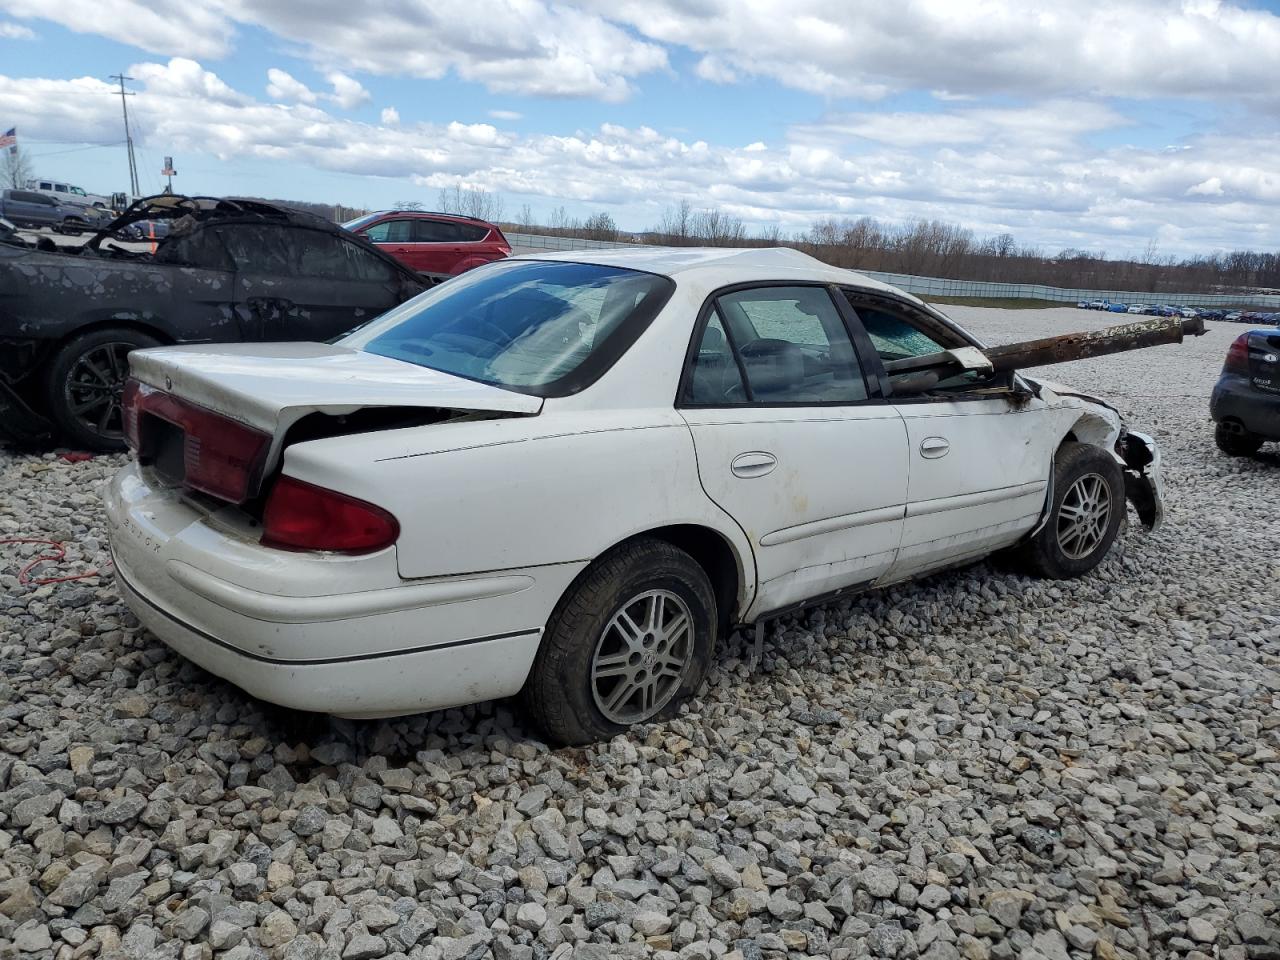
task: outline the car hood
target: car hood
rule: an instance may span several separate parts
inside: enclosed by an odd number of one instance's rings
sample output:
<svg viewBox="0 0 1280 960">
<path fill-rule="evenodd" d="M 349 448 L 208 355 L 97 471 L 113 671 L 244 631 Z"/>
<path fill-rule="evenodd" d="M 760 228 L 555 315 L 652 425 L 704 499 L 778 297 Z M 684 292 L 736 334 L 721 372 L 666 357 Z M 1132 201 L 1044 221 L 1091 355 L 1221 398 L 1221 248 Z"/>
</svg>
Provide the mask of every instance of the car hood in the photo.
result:
<svg viewBox="0 0 1280 960">
<path fill-rule="evenodd" d="M 527 415 L 539 413 L 543 400 L 405 362 L 341 346 L 316 343 L 267 343 L 263 344 L 216 344 L 166 347 L 135 351 L 129 355 L 131 374 L 144 383 L 179 396 L 224 415 L 278 436 L 296 421 L 313 412 L 342 416 L 369 407 L 427 408 Z"/>
</svg>

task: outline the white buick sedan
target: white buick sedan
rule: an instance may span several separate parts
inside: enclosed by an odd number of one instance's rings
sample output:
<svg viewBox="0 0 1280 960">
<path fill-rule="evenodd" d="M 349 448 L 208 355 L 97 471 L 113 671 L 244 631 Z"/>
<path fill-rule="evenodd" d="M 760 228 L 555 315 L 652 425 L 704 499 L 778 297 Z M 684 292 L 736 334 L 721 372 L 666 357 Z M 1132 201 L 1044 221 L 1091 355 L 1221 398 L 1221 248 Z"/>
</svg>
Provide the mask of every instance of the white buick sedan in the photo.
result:
<svg viewBox="0 0 1280 960">
<path fill-rule="evenodd" d="M 1128 432 L 1108 405 L 1017 373 L 984 373 L 974 339 L 923 302 L 855 273 L 831 268 L 794 250 L 644 249 L 509 259 L 477 269 L 426 292 L 331 344 L 301 343 L 184 346 L 135 351 L 126 396 L 126 433 L 137 458 L 115 478 L 106 497 L 118 585 L 143 624 L 184 656 L 269 702 L 350 717 L 391 716 L 519 694 L 549 739 L 583 743 L 671 713 L 700 686 L 720 637 L 806 603 L 906 580 L 1012 547 L 1030 573 L 1060 578 L 1088 573 L 1108 554 L 1131 500 L 1148 527 L 1161 516 L 1158 451 L 1148 437 Z M 947 351 L 958 359 L 954 374 L 929 384 L 890 373 L 906 359 Z"/>
</svg>

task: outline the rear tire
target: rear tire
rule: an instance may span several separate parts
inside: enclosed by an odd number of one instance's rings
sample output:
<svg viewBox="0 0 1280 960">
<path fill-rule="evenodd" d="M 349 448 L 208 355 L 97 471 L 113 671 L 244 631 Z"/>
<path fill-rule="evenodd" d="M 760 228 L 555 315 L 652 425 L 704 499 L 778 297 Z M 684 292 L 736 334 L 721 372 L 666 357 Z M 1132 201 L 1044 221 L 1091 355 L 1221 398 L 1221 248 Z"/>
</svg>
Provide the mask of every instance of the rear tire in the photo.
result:
<svg viewBox="0 0 1280 960">
<path fill-rule="evenodd" d="M 55 354 L 46 383 L 46 398 L 49 415 L 67 442 L 77 447 L 98 452 L 116 452 L 124 449 L 121 397 L 128 370 L 127 355 L 130 350 L 161 345 L 159 340 L 142 332 L 126 328 L 106 328 L 84 334 L 69 341 Z"/>
<path fill-rule="evenodd" d="M 1264 442 L 1262 437 L 1247 431 L 1240 433 L 1227 430 L 1222 424 L 1216 424 L 1215 429 L 1215 441 L 1219 449 L 1230 456 L 1237 457 L 1243 457 L 1250 456 L 1258 452 Z"/>
<path fill-rule="evenodd" d="M 662 540 L 642 539 L 622 545 L 595 561 L 566 592 L 551 617 L 523 693 L 528 714 L 549 740 L 562 745 L 576 745 L 611 738 L 635 724 L 662 720 L 674 714 L 680 703 L 696 692 L 706 673 L 712 655 L 717 614 L 714 591 L 705 571 L 690 555 Z"/>
<path fill-rule="evenodd" d="M 1068 441 L 1062 444 L 1054 458 L 1053 499 L 1047 520 L 1038 533 L 1014 551 L 1015 563 L 1029 574 L 1051 579 L 1074 578 L 1090 572 L 1104 560 L 1125 518 L 1126 504 L 1123 472 L 1116 460 L 1104 450 L 1090 444 Z"/>
</svg>

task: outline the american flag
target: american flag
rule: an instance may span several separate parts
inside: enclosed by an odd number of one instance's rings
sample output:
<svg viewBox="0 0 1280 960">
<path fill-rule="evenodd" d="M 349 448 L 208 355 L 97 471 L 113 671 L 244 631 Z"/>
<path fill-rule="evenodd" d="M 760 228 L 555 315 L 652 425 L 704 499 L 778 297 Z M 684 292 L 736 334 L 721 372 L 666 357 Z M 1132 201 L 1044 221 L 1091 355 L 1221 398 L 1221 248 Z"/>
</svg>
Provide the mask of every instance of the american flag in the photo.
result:
<svg viewBox="0 0 1280 960">
<path fill-rule="evenodd" d="M 0 135 L 0 149 L 8 148 L 12 152 L 16 152 L 17 147 L 16 132 L 16 127 L 10 129 L 2 135 Z"/>
</svg>

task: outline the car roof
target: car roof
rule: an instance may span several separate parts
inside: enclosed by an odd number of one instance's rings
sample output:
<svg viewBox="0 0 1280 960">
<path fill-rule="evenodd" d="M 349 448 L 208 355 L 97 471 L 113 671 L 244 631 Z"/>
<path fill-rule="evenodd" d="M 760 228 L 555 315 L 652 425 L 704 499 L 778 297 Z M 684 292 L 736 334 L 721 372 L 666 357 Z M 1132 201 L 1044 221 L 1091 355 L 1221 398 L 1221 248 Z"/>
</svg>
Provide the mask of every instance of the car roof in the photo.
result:
<svg viewBox="0 0 1280 960">
<path fill-rule="evenodd" d="M 487 221 L 480 218 L 468 215 L 433 211 L 411 210 L 384 210 L 369 213 L 358 219 L 392 217 L 405 218 L 442 219 L 452 221 L 478 224 L 492 227 L 493 225 Z"/>
<path fill-rule="evenodd" d="M 841 284 L 903 297 L 918 303 L 918 299 L 892 286 L 857 272 L 834 267 L 793 248 L 658 247 L 638 246 L 524 254 L 514 259 L 533 259 L 587 263 L 648 272 L 671 277 L 717 274 L 714 285 L 719 286 L 739 282 L 788 280 Z M 699 280 L 711 278 L 698 276 Z"/>
</svg>

